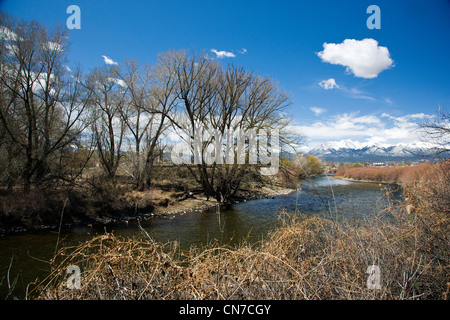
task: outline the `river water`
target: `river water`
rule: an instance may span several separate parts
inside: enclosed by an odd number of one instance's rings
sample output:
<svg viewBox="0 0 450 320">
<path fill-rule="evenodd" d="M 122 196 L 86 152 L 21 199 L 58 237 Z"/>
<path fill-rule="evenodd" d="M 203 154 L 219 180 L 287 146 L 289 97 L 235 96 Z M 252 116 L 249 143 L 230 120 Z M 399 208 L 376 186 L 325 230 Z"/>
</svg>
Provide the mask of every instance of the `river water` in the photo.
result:
<svg viewBox="0 0 450 320">
<path fill-rule="evenodd" d="M 329 176 L 319 176 L 303 182 L 300 188 L 295 192 L 270 199 L 261 199 L 248 201 L 220 208 L 220 216 L 215 209 L 203 212 L 196 212 L 173 216 L 153 218 L 141 221 L 141 224 L 154 240 L 161 242 L 178 241 L 182 249 L 187 249 L 192 245 L 200 246 L 215 241 L 233 246 L 245 240 L 255 242 L 263 239 L 280 223 L 280 212 L 283 210 L 305 216 L 317 216 L 336 219 L 340 222 L 344 219 L 364 219 L 381 211 L 386 205 L 386 201 L 383 197 L 384 186 L 374 183 L 362 183 L 336 179 Z M 5 298 L 8 293 L 8 269 L 10 286 L 17 279 L 14 292 L 15 298 L 24 299 L 26 285 L 37 278 L 42 279 L 50 272 L 48 261 L 53 256 L 58 236 L 57 230 L 41 230 L 0 237 L 0 298 Z M 136 221 L 130 221 L 103 226 L 62 228 L 59 247 L 78 244 L 106 231 L 111 232 L 119 236 L 131 237 L 140 235 Z"/>
</svg>

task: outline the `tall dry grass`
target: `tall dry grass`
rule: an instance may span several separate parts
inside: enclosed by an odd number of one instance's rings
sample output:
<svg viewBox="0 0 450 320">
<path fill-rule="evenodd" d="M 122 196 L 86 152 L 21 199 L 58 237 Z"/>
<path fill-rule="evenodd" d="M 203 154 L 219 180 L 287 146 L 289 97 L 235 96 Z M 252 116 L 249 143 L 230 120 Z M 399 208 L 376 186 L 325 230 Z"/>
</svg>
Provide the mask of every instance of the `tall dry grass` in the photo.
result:
<svg viewBox="0 0 450 320">
<path fill-rule="evenodd" d="M 109 234 L 96 237 L 76 247 L 62 249 L 53 261 L 54 271 L 32 293 L 39 299 L 442 299 L 448 296 L 449 268 L 449 214 L 429 206 L 423 198 L 422 190 L 417 186 L 406 191 L 409 199 L 405 204 L 393 205 L 373 219 L 356 223 L 348 221 L 337 224 L 331 220 L 316 218 L 305 218 L 300 215 L 280 214 L 280 225 L 265 241 L 257 244 L 244 243 L 237 248 L 215 245 L 199 248 L 192 247 L 188 252 L 182 252 L 176 242 L 164 244 L 154 242 L 145 232 L 142 238 L 125 239 Z M 66 268 L 73 263 L 82 269 L 81 289 L 66 289 Z M 367 284 L 369 276 L 366 272 L 369 265 L 377 265 L 380 269 L 380 290 L 370 289 Z M 406 210 L 408 205 L 414 205 L 413 209 Z"/>
<path fill-rule="evenodd" d="M 341 177 L 356 180 L 372 181 L 403 184 L 407 184 L 417 179 L 422 176 L 432 174 L 436 169 L 437 164 L 424 163 L 416 166 L 404 167 L 360 167 L 337 170 L 335 174 L 336 177 Z"/>
</svg>

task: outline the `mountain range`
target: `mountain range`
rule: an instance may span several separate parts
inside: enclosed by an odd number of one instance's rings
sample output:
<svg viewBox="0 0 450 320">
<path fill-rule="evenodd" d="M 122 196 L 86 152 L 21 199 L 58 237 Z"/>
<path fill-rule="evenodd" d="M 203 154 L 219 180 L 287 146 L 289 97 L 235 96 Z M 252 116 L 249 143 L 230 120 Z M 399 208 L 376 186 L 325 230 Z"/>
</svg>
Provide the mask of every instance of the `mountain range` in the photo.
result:
<svg viewBox="0 0 450 320">
<path fill-rule="evenodd" d="M 364 161 L 373 162 L 398 161 L 418 161 L 426 159 L 428 160 L 432 159 L 437 149 L 430 144 L 424 143 L 401 144 L 389 146 L 385 146 L 377 144 L 363 144 L 349 140 L 341 140 L 343 141 L 330 142 L 319 145 L 310 150 L 307 154 L 311 154 L 316 156 L 323 160 L 329 161 L 350 162 Z"/>
</svg>

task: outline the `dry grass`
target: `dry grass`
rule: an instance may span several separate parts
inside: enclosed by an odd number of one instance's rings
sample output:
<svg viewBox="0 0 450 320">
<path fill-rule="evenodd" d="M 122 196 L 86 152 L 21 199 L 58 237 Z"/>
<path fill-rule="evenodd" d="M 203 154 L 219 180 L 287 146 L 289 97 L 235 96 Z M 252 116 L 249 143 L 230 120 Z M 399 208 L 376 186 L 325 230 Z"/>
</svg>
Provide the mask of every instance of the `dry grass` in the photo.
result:
<svg viewBox="0 0 450 320">
<path fill-rule="evenodd" d="M 254 245 L 246 243 L 237 248 L 216 245 L 203 248 L 192 248 L 187 252 L 181 252 L 176 242 L 166 244 L 156 243 L 149 237 L 123 239 L 110 234 L 96 237 L 76 247 L 62 249 L 53 262 L 54 272 L 33 291 L 38 299 L 440 299 L 445 298 L 449 279 L 449 215 L 442 212 L 430 212 L 426 206 L 418 207 L 408 213 L 404 205 L 393 206 L 372 220 L 355 224 L 348 222 L 337 224 L 330 220 L 318 218 L 304 218 L 283 213 L 280 216 L 280 227 L 265 241 Z M 66 288 L 66 268 L 74 263 L 82 269 L 81 289 L 71 290 Z M 375 290 L 367 288 L 367 267 L 374 264 L 380 267 L 381 273 L 381 289 Z"/>
<path fill-rule="evenodd" d="M 407 184 L 423 175 L 427 175 L 433 172 L 436 165 L 427 163 L 415 166 L 407 167 L 361 167 L 337 170 L 335 176 L 356 180 L 371 181 L 383 182 L 390 183 Z"/>
</svg>

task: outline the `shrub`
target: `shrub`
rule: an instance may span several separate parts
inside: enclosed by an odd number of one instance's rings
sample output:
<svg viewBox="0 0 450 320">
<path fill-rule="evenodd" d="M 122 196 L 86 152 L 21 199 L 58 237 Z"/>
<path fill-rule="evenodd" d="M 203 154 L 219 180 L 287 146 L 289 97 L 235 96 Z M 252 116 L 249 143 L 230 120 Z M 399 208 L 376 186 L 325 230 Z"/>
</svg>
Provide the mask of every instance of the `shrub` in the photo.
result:
<svg viewBox="0 0 450 320">
<path fill-rule="evenodd" d="M 435 165 L 429 164 L 428 163 L 416 166 L 406 167 L 360 167 L 336 170 L 335 177 L 342 177 L 357 180 L 365 180 L 369 181 L 393 183 L 403 184 L 407 184 L 413 181 L 422 175 L 426 176 Z"/>
</svg>

